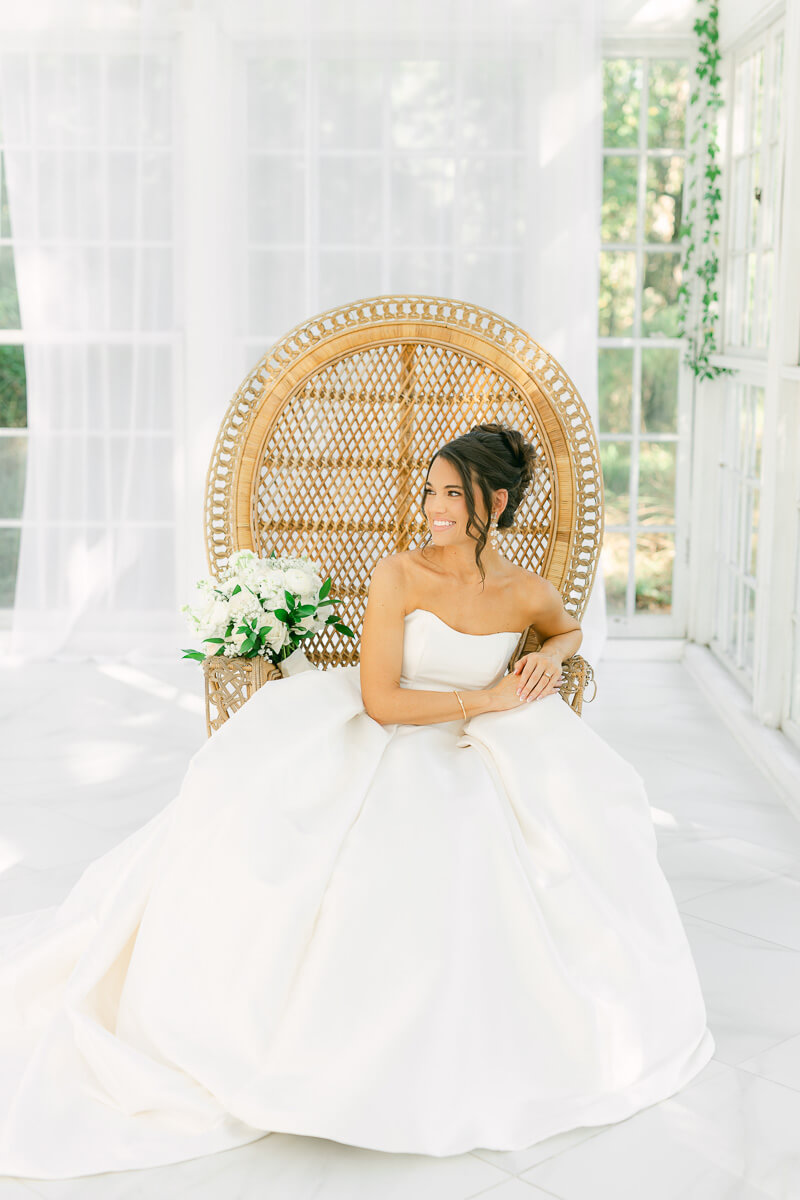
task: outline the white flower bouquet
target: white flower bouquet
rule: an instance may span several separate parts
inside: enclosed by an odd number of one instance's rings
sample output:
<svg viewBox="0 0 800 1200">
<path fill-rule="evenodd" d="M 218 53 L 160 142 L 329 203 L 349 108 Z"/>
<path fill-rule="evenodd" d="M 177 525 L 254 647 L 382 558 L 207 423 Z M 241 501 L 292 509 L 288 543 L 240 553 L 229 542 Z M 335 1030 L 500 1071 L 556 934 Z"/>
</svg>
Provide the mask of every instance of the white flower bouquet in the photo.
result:
<svg viewBox="0 0 800 1200">
<path fill-rule="evenodd" d="M 203 602 L 193 609 L 188 603 L 181 606 L 189 628 L 205 642 L 217 647 L 212 651 L 184 650 L 183 657 L 201 661 L 214 656 L 264 657 L 277 664 L 289 657 L 299 645 L 329 625 L 351 638 L 356 635 L 332 610 L 338 601 L 330 596 L 331 578 L 322 579 L 318 566 L 304 554 L 298 557 L 273 555 L 265 560 L 249 550 L 239 550 L 230 555 L 217 580 L 203 578 L 195 585 L 203 593 Z"/>
</svg>

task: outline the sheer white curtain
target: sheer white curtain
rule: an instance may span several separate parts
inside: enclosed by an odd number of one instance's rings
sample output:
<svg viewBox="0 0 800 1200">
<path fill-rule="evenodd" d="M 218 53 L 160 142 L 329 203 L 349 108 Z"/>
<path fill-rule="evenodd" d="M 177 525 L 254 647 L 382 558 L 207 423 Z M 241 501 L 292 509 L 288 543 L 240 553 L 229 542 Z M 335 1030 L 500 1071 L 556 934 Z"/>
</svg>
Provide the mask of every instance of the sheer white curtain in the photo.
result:
<svg viewBox="0 0 800 1200">
<path fill-rule="evenodd" d="M 473 2 L 358 0 L 281 5 L 275 0 L 209 0 L 141 9 L 113 0 L 101 7 L 103 29 L 73 8 L 45 9 L 39 30 L 19 30 L 0 62 L 10 203 L 28 373 L 30 446 L 12 652 L 24 656 L 132 656 L 178 651 L 188 638 L 175 614 L 205 566 L 202 538 L 204 476 L 218 422 L 239 379 L 274 340 L 296 323 L 335 303 L 393 290 L 452 296 L 491 307 L 523 326 L 558 358 L 597 417 L 597 272 L 600 222 L 601 64 L 599 17 L 593 0 Z M 605 638 L 605 596 L 598 580 L 584 622 L 583 654 L 597 661 Z"/>
<path fill-rule="evenodd" d="M 27 382 L 29 445 L 10 652 L 24 659 L 104 657 L 172 649 L 174 638 L 176 517 L 175 493 L 182 401 L 176 387 L 179 343 L 175 269 L 173 192 L 177 146 L 173 106 L 175 51 L 168 37 L 139 29 L 91 28 L 82 7 L 34 5 L 18 16 L 30 25 L 0 38 L 0 113 Z"/>
</svg>

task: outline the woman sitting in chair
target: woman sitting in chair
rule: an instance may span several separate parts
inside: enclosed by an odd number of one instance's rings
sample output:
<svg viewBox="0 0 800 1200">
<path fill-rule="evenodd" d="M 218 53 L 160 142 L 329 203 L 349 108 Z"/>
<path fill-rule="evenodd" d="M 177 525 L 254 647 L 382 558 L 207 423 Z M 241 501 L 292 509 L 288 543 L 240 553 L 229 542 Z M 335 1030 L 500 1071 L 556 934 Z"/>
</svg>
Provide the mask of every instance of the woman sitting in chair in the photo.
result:
<svg viewBox="0 0 800 1200">
<path fill-rule="evenodd" d="M 152 820 L 88 867 L 61 905 L 0 923 L 0 1173 L 49 1178 L 159 1165 L 215 1152 L 282 1130 L 387 1151 L 445 1156 L 479 1148 L 516 1151 L 570 1128 L 614 1123 L 677 1092 L 705 1066 L 714 1050 L 696 970 L 672 894 L 657 861 L 655 832 L 641 776 L 558 697 L 561 663 L 577 650 L 582 633 L 551 584 L 505 560 L 485 534 L 493 526 L 508 527 L 531 480 L 534 451 L 516 430 L 481 424 L 438 450 L 428 469 L 424 499 L 431 544 L 381 560 L 372 575 L 359 665 L 305 672 L 258 690 L 191 759 L 177 796 Z M 520 638 L 530 625 L 546 640 L 505 672 Z"/>
</svg>

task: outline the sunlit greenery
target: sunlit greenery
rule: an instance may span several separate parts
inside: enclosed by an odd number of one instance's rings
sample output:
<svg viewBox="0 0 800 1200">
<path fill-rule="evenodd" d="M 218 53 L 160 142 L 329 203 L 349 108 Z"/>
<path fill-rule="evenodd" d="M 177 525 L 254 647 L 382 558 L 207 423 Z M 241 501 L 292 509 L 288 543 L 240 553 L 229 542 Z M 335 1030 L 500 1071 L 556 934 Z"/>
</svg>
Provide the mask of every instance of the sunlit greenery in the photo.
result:
<svg viewBox="0 0 800 1200">
<path fill-rule="evenodd" d="M 13 606 L 20 537 L 20 528 L 0 528 L 0 608 L 8 608 Z"/>
<path fill-rule="evenodd" d="M 12 247 L 3 245 L 0 249 L 0 328 L 9 329 L 20 329 L 20 315 L 13 255 Z"/>
<path fill-rule="evenodd" d="M 25 428 L 27 423 L 26 380 L 23 347 L 18 345 L 0 345 L 0 427 Z"/>
<path fill-rule="evenodd" d="M 633 367 L 633 348 L 600 347 L 598 358 L 599 396 L 599 425 L 601 433 L 628 433 L 631 427 Z"/>
<path fill-rule="evenodd" d="M 684 173 L 684 159 L 680 156 L 649 156 L 647 162 L 647 175 L 645 213 L 645 239 L 649 242 L 678 242 L 682 213 L 682 196 Z"/>
<path fill-rule="evenodd" d="M 656 433 L 675 432 L 677 427 L 678 382 L 679 350 L 666 347 L 642 347 L 641 403 L 641 433 Z"/>
<path fill-rule="evenodd" d="M 673 567 L 674 561 L 674 534 L 665 532 L 642 533 L 637 536 L 635 557 L 636 561 L 635 576 L 636 580 L 635 607 L 636 612 L 662 612 L 669 607 L 671 600 Z"/>
<path fill-rule="evenodd" d="M 17 519 L 21 517 L 25 477 L 27 442 L 27 436 L 23 434 L 17 436 L 0 436 L 0 519 Z"/>
<path fill-rule="evenodd" d="M 606 591 L 607 611 L 610 616 L 621 616 L 625 614 L 627 583 L 629 575 L 629 567 L 628 562 L 630 541 L 628 533 L 606 530 L 604 534 L 601 561 Z"/>
<path fill-rule="evenodd" d="M 610 526 L 628 524 L 630 505 L 630 443 L 603 440 L 601 444 L 601 461 L 603 473 L 605 510 L 605 520 Z"/>
<path fill-rule="evenodd" d="M 652 524 L 668 525 L 674 522 L 674 503 L 676 476 L 676 441 L 665 442 L 641 441 L 639 448 L 638 521 L 641 525 Z"/>
<path fill-rule="evenodd" d="M 636 229 L 637 175 L 637 157 L 628 155 L 622 156 L 606 155 L 603 161 L 603 191 L 601 225 L 601 237 L 603 242 L 629 242 L 634 240 Z"/>
<path fill-rule="evenodd" d="M 604 59 L 604 110 L 603 114 L 604 136 L 603 144 L 607 147 L 635 147 L 638 142 L 638 136 L 642 78 L 642 61 L 637 59 Z"/>
<path fill-rule="evenodd" d="M 647 140 L 649 148 L 683 148 L 685 141 L 685 125 L 686 109 L 689 96 L 689 76 L 688 63 L 684 60 L 674 60 L 657 58 L 651 60 L 649 66 L 648 89 Z"/>
<path fill-rule="evenodd" d="M 635 253 L 631 251 L 602 251 L 600 260 L 599 331 L 601 337 L 629 336 L 633 334 L 635 293 Z"/>
<path fill-rule="evenodd" d="M 678 331 L 678 289 L 680 281 L 680 254 L 671 252 L 644 254 L 644 275 L 642 295 L 642 335 L 658 334 L 675 337 Z"/>
</svg>

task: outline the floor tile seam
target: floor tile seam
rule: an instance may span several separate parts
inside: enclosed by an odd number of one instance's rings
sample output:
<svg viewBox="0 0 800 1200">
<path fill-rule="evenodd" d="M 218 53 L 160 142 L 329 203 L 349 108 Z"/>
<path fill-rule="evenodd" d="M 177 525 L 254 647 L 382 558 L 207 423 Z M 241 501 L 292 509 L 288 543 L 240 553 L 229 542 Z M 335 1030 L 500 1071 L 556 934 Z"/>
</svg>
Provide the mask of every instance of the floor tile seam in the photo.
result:
<svg viewBox="0 0 800 1200">
<path fill-rule="evenodd" d="M 738 927 L 725 924 L 684 910 L 678 904 L 678 909 L 682 916 L 687 916 L 704 924 L 727 930 L 728 932 L 739 933 L 744 936 L 763 943 L 768 946 L 787 951 L 794 954 L 800 955 L 800 948 L 771 940 Z"/>
</svg>

